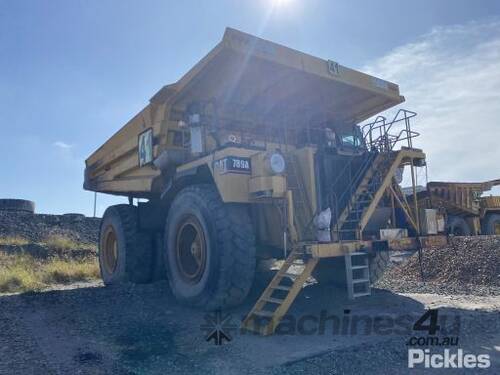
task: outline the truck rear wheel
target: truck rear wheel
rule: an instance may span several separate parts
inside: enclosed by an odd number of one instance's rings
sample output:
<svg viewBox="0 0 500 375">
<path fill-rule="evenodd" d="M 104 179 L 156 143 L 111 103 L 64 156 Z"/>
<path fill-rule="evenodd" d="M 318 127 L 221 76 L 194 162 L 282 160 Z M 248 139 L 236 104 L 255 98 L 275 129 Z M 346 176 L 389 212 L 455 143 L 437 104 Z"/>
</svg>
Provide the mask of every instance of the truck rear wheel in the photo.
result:
<svg viewBox="0 0 500 375">
<path fill-rule="evenodd" d="M 471 230 L 469 226 L 464 218 L 459 216 L 451 216 L 451 214 L 448 218 L 447 225 L 448 233 L 457 236 L 467 236 L 471 235 Z"/>
<path fill-rule="evenodd" d="M 492 214 L 487 214 L 485 218 L 483 220 L 483 232 L 484 234 L 493 235 L 500 235 L 500 214 L 496 213 L 490 213 Z"/>
<path fill-rule="evenodd" d="M 172 290 L 177 299 L 186 304 L 212 310 L 237 305 L 245 299 L 253 282 L 256 262 L 255 249 L 255 238 L 250 219 L 245 206 L 236 204 L 224 204 L 215 188 L 210 185 L 195 185 L 183 189 L 174 200 L 170 208 L 165 227 L 165 263 L 167 267 L 167 276 Z"/>
<path fill-rule="evenodd" d="M 140 231 L 138 225 L 137 207 L 130 205 L 122 204 L 108 207 L 102 219 L 100 229 L 99 252 L 99 262 L 102 279 L 106 285 L 116 284 L 128 282 L 141 283 L 149 282 L 151 278 L 152 262 L 153 257 L 152 238 L 147 234 Z"/>
</svg>

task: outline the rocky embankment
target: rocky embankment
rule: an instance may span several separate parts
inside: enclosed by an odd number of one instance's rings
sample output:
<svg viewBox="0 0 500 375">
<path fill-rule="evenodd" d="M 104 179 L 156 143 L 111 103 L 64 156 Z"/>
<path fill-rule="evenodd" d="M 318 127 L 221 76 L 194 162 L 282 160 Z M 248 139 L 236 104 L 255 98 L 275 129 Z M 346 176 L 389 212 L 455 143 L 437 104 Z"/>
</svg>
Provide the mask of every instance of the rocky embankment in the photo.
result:
<svg viewBox="0 0 500 375">
<path fill-rule="evenodd" d="M 93 244 L 97 244 L 100 220 L 99 218 L 90 218 L 80 214 L 51 215 L 45 214 L 35 214 L 16 212 L 0 212 L 0 238 L 5 237 L 20 237 L 32 242 L 41 242 L 51 235 L 63 236 L 78 242 Z"/>
</svg>

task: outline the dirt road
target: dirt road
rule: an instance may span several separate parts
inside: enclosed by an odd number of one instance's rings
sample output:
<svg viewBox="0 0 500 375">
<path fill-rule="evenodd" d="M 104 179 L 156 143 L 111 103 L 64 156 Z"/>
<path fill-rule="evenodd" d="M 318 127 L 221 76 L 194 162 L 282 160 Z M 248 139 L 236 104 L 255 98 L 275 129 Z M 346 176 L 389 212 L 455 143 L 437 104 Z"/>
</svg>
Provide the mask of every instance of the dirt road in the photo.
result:
<svg viewBox="0 0 500 375">
<path fill-rule="evenodd" d="M 397 294 L 387 290 L 374 290 L 372 297 L 349 303 L 339 290 L 313 285 L 305 288 L 292 308 L 289 318 L 278 333 L 271 337 L 260 337 L 240 332 L 237 327 L 240 320 L 250 308 L 250 302 L 229 313 L 229 320 L 222 330 L 233 338 L 216 346 L 214 340 L 206 341 L 214 316 L 178 305 L 170 294 L 164 281 L 155 284 L 105 288 L 98 284 L 79 285 L 74 289 L 60 289 L 42 293 L 4 296 L 0 296 L 0 374 L 191 374 L 195 373 L 214 374 L 253 373 L 291 374 L 314 373 L 342 374 L 346 373 L 407 374 L 408 340 L 416 334 L 412 329 L 415 320 L 422 315 L 427 307 L 438 308 L 443 333 L 459 337 L 459 347 L 468 353 L 488 353 L 491 358 L 491 366 L 488 370 L 466 369 L 463 373 L 500 373 L 500 297 L 423 294 Z M 345 318 L 351 323 L 335 331 L 336 318 L 341 324 Z M 353 333 L 352 318 L 365 323 Z M 378 319 L 389 323 L 377 328 L 374 323 Z M 425 369 L 419 368 L 416 373 L 427 373 Z"/>
</svg>

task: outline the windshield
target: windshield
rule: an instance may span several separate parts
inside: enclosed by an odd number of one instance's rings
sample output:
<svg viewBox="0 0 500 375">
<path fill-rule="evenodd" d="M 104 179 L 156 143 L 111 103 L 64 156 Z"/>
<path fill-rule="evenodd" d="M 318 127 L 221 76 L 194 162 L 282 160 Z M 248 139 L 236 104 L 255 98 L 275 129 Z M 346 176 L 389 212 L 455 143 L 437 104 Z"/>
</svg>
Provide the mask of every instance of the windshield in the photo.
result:
<svg viewBox="0 0 500 375">
<path fill-rule="evenodd" d="M 354 128 L 354 133 L 348 133 L 340 134 L 340 141 L 341 145 L 345 147 L 356 148 L 361 146 L 362 144 L 362 140 L 359 128 L 355 127 L 357 128 Z"/>
</svg>

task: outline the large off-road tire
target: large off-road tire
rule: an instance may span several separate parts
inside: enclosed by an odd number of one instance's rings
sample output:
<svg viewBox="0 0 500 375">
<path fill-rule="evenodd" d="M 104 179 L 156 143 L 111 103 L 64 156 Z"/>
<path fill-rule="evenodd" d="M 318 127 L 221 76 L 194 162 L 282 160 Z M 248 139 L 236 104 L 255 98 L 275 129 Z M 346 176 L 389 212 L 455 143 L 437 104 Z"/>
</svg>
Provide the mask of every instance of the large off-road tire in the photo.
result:
<svg viewBox="0 0 500 375">
<path fill-rule="evenodd" d="M 449 234 L 457 236 L 467 236 L 471 235 L 471 229 L 464 218 L 459 216 L 454 216 L 450 215 L 449 217 L 448 215 L 447 226 L 447 230 Z"/>
<path fill-rule="evenodd" d="M 19 212 L 34 213 L 35 207 L 35 203 L 32 201 L 20 199 L 0 199 L 0 211 L 10 211 Z"/>
<path fill-rule="evenodd" d="M 483 234 L 494 235 L 500 235 L 500 214 L 498 213 L 489 213 L 491 214 L 487 214 L 483 220 Z"/>
<path fill-rule="evenodd" d="M 241 303 L 246 297 L 253 282 L 256 264 L 255 245 L 255 237 L 246 206 L 238 204 L 224 204 L 214 186 L 202 184 L 185 187 L 175 198 L 169 210 L 165 230 L 165 261 L 169 283 L 176 298 L 183 303 L 209 310 L 227 308 Z"/>
<path fill-rule="evenodd" d="M 150 281 L 152 274 L 152 264 L 153 256 L 152 239 L 150 235 L 139 230 L 138 225 L 138 220 L 137 207 L 131 205 L 121 204 L 108 207 L 103 216 L 100 227 L 99 246 L 99 263 L 101 272 L 101 276 L 105 284 L 108 285 L 130 282 L 137 283 L 145 283 Z"/>
<path fill-rule="evenodd" d="M 380 279 L 388 268 L 390 263 L 390 255 L 389 251 L 377 251 L 373 256 L 369 256 L 369 264 L 370 282 L 373 284 Z"/>
<path fill-rule="evenodd" d="M 337 257 L 333 258 L 327 258 L 320 261 L 313 272 L 313 277 L 321 284 L 341 286 L 345 286 L 347 281 L 346 279 L 345 262 L 344 257 Z M 372 284 L 382 277 L 383 274 L 387 269 L 389 265 L 390 255 L 388 251 L 379 251 L 368 255 L 370 280 Z"/>
</svg>

